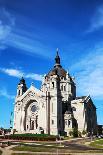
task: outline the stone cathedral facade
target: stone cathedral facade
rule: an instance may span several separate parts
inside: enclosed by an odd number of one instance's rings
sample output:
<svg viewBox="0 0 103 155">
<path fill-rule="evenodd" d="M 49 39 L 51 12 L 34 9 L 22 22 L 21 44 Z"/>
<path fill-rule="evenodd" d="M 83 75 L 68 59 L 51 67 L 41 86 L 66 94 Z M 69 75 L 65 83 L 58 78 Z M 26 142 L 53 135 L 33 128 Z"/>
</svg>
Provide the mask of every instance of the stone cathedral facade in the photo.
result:
<svg viewBox="0 0 103 155">
<path fill-rule="evenodd" d="M 50 70 L 48 74 L 44 76 L 40 90 L 38 89 L 32 84 L 31 85 L 29 89 L 27 87 L 24 78 L 21 79 L 17 87 L 17 93 L 15 101 L 14 114 L 14 118 L 13 129 L 16 129 L 17 133 L 36 133 L 40 134 L 41 133 L 54 135 L 63 134 L 69 135 L 69 131 L 71 131 L 74 127 L 78 128 L 78 130 L 82 132 L 84 130 L 88 133 L 95 133 L 97 124 L 96 108 L 92 101 L 92 99 L 88 96 L 77 97 L 76 94 L 76 85 L 73 78 L 70 75 L 66 70 L 62 68 L 60 61 L 60 58 L 57 51 L 57 54 L 55 58 L 55 63 L 54 68 Z"/>
</svg>

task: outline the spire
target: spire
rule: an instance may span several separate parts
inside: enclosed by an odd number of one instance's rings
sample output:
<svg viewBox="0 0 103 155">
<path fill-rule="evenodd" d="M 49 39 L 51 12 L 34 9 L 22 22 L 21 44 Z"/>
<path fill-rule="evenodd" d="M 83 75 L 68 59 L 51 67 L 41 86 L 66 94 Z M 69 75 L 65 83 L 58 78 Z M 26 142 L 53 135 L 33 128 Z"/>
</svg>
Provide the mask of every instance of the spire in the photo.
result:
<svg viewBox="0 0 103 155">
<path fill-rule="evenodd" d="M 23 77 L 20 79 L 20 84 L 25 84 L 25 81 Z"/>
<path fill-rule="evenodd" d="M 60 63 L 60 59 L 58 49 L 58 47 L 56 51 L 55 64 L 55 68 L 57 66 L 61 66 Z"/>
<path fill-rule="evenodd" d="M 34 83 L 32 81 L 31 86 L 34 86 Z"/>
</svg>

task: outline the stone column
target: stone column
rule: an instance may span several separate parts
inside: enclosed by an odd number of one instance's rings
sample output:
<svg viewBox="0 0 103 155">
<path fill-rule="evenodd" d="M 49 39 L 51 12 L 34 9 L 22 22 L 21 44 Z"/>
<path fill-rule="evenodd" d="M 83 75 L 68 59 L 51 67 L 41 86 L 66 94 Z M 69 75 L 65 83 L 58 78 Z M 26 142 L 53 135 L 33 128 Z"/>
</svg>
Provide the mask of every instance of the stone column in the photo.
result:
<svg viewBox="0 0 103 155">
<path fill-rule="evenodd" d="M 26 122 L 24 121 L 26 121 L 25 116 L 25 112 L 24 108 L 23 108 L 21 116 L 22 121 L 21 122 L 21 131 L 24 131 L 25 130 L 24 126 Z"/>
</svg>

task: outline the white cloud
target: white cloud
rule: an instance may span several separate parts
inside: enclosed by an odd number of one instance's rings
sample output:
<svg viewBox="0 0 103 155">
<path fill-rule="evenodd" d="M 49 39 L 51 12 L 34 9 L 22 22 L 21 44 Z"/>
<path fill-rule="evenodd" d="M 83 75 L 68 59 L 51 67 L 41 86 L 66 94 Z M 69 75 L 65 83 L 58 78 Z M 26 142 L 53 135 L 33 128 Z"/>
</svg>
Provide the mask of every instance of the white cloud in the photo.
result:
<svg viewBox="0 0 103 155">
<path fill-rule="evenodd" d="M 48 51 L 48 46 L 44 45 L 40 40 L 33 38 L 33 35 L 30 35 L 30 32 L 27 32 L 19 30 L 16 32 L 16 31 L 12 33 L 8 36 L 8 39 L 5 44 L 8 46 L 19 49 L 19 50 L 25 54 L 29 54 L 32 55 L 30 54 L 34 55 L 35 54 L 42 55 L 42 56 L 51 58 L 50 54 L 52 53 L 48 53 L 49 49 Z M 38 36 L 40 35 L 39 33 Z"/>
<path fill-rule="evenodd" d="M 25 75 L 25 78 L 30 78 L 34 80 L 42 81 L 43 76 L 38 74 L 28 73 L 30 74 Z"/>
<path fill-rule="evenodd" d="M 103 5 L 101 6 L 99 6 L 96 11 L 93 17 L 91 18 L 89 30 L 88 28 L 87 33 L 92 32 L 96 30 L 98 30 L 98 29 L 103 27 Z"/>
<path fill-rule="evenodd" d="M 10 76 L 17 77 L 17 78 L 21 78 L 22 76 L 26 78 L 28 78 L 39 81 L 42 81 L 42 78 L 43 76 L 39 74 L 30 73 L 26 73 L 20 70 L 15 69 L 1 68 L 0 67 L 0 71 Z"/>
<path fill-rule="evenodd" d="M 10 47 L 17 48 L 18 50 L 18 52 L 23 52 L 25 54 L 35 55 L 33 54 L 35 53 L 39 55 L 43 55 L 42 56 L 51 58 L 52 53 L 48 53 L 49 49 L 48 45 L 44 45 L 41 41 L 41 34 L 38 30 L 38 34 L 36 31 L 33 35 L 33 30 L 31 33 L 31 28 L 28 32 L 28 30 L 17 28 L 19 27 L 15 25 L 15 19 L 5 8 L 0 8 L 0 50 L 4 50 L 5 48 Z M 23 17 L 18 15 L 15 16 L 23 20 L 22 21 L 22 22 L 25 21 Z M 15 26 L 15 30 L 14 27 L 14 25 Z"/>
<path fill-rule="evenodd" d="M 82 60 L 71 67 L 71 69 L 75 74 L 77 82 L 77 89 L 78 95 L 86 95 L 90 94 L 92 96 L 97 99 L 103 99 L 103 47 L 96 47 L 93 51 L 89 52 L 91 53 L 85 56 L 87 57 L 83 57 Z"/>
<path fill-rule="evenodd" d="M 7 90 L 5 89 L 7 88 L 2 88 L 4 89 L 0 89 L 0 96 L 3 96 L 9 99 L 14 99 L 16 97 L 13 95 L 8 94 Z"/>
<path fill-rule="evenodd" d="M 10 34 L 12 30 L 13 25 L 14 27 L 15 22 L 14 17 L 12 17 L 10 13 L 4 8 L 0 8 L 0 49 L 2 49 L 2 50 L 6 48 L 5 42 L 7 41 L 7 38 Z"/>
<path fill-rule="evenodd" d="M 0 70 L 5 73 L 11 76 L 18 77 L 18 78 L 23 76 L 24 73 L 21 71 L 14 69 L 9 69 L 1 68 Z"/>
</svg>

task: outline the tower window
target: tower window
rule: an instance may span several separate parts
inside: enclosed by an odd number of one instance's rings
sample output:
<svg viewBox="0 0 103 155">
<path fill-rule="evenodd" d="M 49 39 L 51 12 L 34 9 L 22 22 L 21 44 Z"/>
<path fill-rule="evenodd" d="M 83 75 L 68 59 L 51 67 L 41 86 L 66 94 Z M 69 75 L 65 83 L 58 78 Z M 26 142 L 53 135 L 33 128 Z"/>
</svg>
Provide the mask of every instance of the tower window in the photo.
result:
<svg viewBox="0 0 103 155">
<path fill-rule="evenodd" d="M 67 125 L 67 120 L 65 120 L 65 125 Z"/>
<path fill-rule="evenodd" d="M 52 86 L 54 89 L 54 82 L 52 82 Z"/>
<path fill-rule="evenodd" d="M 64 91 L 66 91 L 66 86 L 64 86 Z"/>
<path fill-rule="evenodd" d="M 66 80 L 66 77 L 64 77 L 64 80 Z"/>
<path fill-rule="evenodd" d="M 54 124 L 54 120 L 52 120 L 52 124 Z"/>
<path fill-rule="evenodd" d="M 70 124 L 70 123 L 69 119 L 68 122 L 68 128 Z"/>
</svg>

